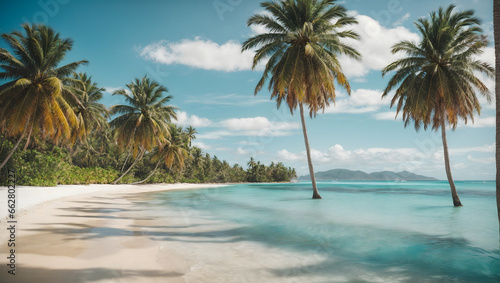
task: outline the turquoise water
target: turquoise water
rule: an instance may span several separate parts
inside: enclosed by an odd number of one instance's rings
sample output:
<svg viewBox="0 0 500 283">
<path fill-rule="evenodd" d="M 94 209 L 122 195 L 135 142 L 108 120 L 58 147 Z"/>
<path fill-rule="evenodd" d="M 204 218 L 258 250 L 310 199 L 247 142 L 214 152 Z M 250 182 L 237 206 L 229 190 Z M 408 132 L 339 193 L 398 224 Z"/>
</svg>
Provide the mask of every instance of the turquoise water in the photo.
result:
<svg viewBox="0 0 500 283">
<path fill-rule="evenodd" d="M 231 252 L 214 264 L 221 265 L 230 262 L 232 271 L 245 268 L 249 263 L 247 250 L 253 250 L 253 261 L 258 250 L 263 252 L 263 258 L 272 258 L 265 251 L 284 256 L 270 259 L 262 266 L 256 265 L 255 269 L 263 269 L 262 278 L 293 282 L 500 282 L 500 254 L 494 182 L 456 182 L 457 188 L 464 206 L 459 208 L 453 207 L 447 182 L 321 182 L 317 184 L 323 200 L 310 200 L 312 193 L 310 183 L 283 184 L 244 184 L 225 187 L 196 190 L 173 191 L 153 194 L 150 209 L 167 221 L 175 215 L 185 223 L 169 240 L 176 242 L 183 241 L 182 247 L 188 255 L 201 259 L 201 253 L 213 253 L 214 258 L 220 249 L 230 247 Z M 186 233 L 183 228 L 195 226 L 213 226 L 218 228 Z M 206 268 L 207 276 L 217 276 L 218 266 Z M 210 255 L 204 255 L 203 260 L 210 261 Z M 185 243 L 195 243 L 191 247 Z"/>
</svg>

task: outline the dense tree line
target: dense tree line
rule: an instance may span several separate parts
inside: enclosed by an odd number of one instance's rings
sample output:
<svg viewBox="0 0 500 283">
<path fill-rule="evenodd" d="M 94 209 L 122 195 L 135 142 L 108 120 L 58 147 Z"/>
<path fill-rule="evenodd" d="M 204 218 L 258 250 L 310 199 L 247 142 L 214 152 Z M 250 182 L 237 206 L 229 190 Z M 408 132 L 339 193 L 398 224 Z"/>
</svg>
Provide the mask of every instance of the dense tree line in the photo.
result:
<svg viewBox="0 0 500 283">
<path fill-rule="evenodd" d="M 1 35 L 13 52 L 0 48 L 0 79 L 8 82 L 0 85 L 0 173 L 5 177 L 9 168 L 16 170 L 19 185 L 41 185 L 107 183 L 188 182 L 287 182 L 296 175 L 294 170 L 279 163 L 265 166 L 251 159 L 246 170 L 237 164 L 232 166 L 191 145 L 197 131 L 192 127 L 183 128 L 171 122 L 176 118 L 176 108 L 167 104 L 172 98 L 165 87 L 147 77 L 137 78 L 127 85 L 128 90 L 117 90 L 112 94 L 122 96 L 127 103 L 113 106 L 109 109 L 101 103 L 104 90 L 85 73 L 76 73 L 76 69 L 88 61 L 83 60 L 60 66 L 67 52 L 72 49 L 73 40 L 61 38 L 59 34 L 48 26 L 23 24 L 23 32 L 14 32 Z"/>
</svg>

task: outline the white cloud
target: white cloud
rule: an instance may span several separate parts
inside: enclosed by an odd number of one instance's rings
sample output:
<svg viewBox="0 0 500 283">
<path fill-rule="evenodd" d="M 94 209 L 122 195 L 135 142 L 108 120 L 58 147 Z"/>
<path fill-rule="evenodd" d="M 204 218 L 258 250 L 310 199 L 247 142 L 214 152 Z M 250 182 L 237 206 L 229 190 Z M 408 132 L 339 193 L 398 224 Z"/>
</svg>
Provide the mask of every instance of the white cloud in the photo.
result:
<svg viewBox="0 0 500 283">
<path fill-rule="evenodd" d="M 201 69 L 231 72 L 232 71 L 251 70 L 254 51 L 247 51 L 241 52 L 241 44 L 234 41 L 229 41 L 222 44 L 219 44 L 210 40 L 205 40 L 197 36 L 194 40 L 184 39 L 179 42 L 160 41 L 149 45 L 143 48 L 138 48 L 141 57 L 156 62 L 169 65 L 174 64 L 179 64 Z"/>
<path fill-rule="evenodd" d="M 212 148 L 212 147 L 208 145 L 205 143 L 198 141 L 193 141 L 192 144 L 192 146 L 195 146 L 203 150 L 208 150 Z"/>
<path fill-rule="evenodd" d="M 470 127 L 474 128 L 487 127 L 495 127 L 496 123 L 496 119 L 494 116 L 491 116 L 487 117 L 475 117 L 474 120 L 474 124 L 472 121 L 468 120 L 467 124 L 464 124 L 462 121 L 459 126 L 460 127 Z"/>
<path fill-rule="evenodd" d="M 105 91 L 106 92 L 112 94 L 116 91 L 124 89 L 127 94 L 131 95 L 131 91 L 127 88 L 119 87 L 104 87 Z"/>
<path fill-rule="evenodd" d="M 225 120 L 220 122 L 221 126 L 232 132 L 236 135 L 255 136 L 283 136 L 290 135 L 292 130 L 300 129 L 300 124 L 291 122 L 281 122 L 271 121 L 264 117 L 254 117 L 252 118 L 234 118 Z"/>
<path fill-rule="evenodd" d="M 402 24 L 404 22 L 409 19 L 410 15 L 410 13 L 407 13 L 393 23 L 392 25 L 394 26 L 398 26 Z"/>
<path fill-rule="evenodd" d="M 350 96 L 345 94 L 341 93 L 337 96 L 336 103 L 325 109 L 325 113 L 361 113 L 374 112 L 379 110 L 383 106 L 390 104 L 390 97 L 388 96 L 382 99 L 382 91 L 377 90 L 363 89 L 357 89 L 353 91 Z"/>
<path fill-rule="evenodd" d="M 494 157 L 480 158 L 474 158 L 470 155 L 468 155 L 467 159 L 472 162 L 484 164 L 491 164 L 495 162 L 495 158 Z"/>
<path fill-rule="evenodd" d="M 311 154 L 314 164 L 319 166 L 335 164 L 335 168 L 358 168 L 362 167 L 369 168 L 378 168 L 378 170 L 391 170 L 398 171 L 407 170 L 409 167 L 414 168 L 422 167 L 428 159 L 425 154 L 414 148 L 373 148 L 349 150 L 344 149 L 342 145 L 337 144 L 323 151 L 311 149 Z M 291 162 L 296 161 L 306 162 L 306 155 L 305 151 L 298 153 L 293 153 L 283 149 L 278 152 L 278 157 L 282 160 Z"/>
<path fill-rule="evenodd" d="M 371 70 L 380 70 L 403 55 L 395 55 L 390 52 L 393 45 L 403 40 L 418 41 L 420 37 L 416 34 L 403 27 L 385 28 L 377 20 L 365 15 L 355 15 L 356 19 L 360 24 L 350 27 L 360 35 L 361 39 L 359 41 L 347 39 L 346 42 L 356 48 L 362 55 L 362 61 L 358 62 L 345 56 L 340 57 L 341 64 L 344 71 L 347 76 L 358 77 L 364 76 Z"/>
<path fill-rule="evenodd" d="M 408 171 L 420 174 L 426 174 L 432 176 L 439 172 L 441 175 L 444 171 L 444 165 L 443 152 L 440 146 L 435 147 L 432 151 L 416 148 L 359 148 L 351 150 L 347 150 L 342 146 L 337 144 L 325 150 L 311 149 L 311 153 L 312 159 L 317 171 L 324 169 L 344 168 L 353 170 L 376 171 L 388 170 L 393 171 Z M 468 168 L 467 160 L 459 156 L 469 155 L 468 160 L 474 162 L 484 164 L 492 163 L 495 144 L 476 147 L 462 148 L 451 148 L 450 153 L 453 168 L 458 170 Z M 305 151 L 297 152 L 291 152 L 286 149 L 282 149 L 277 152 L 278 159 L 300 165 L 295 167 L 303 172 L 301 165 L 307 164 L 307 160 Z M 471 153 L 487 154 L 485 158 L 472 158 Z"/>
<path fill-rule="evenodd" d="M 209 119 L 205 118 L 201 118 L 195 115 L 193 115 L 189 116 L 186 112 L 182 111 L 178 111 L 180 112 L 177 112 L 177 119 L 175 120 L 179 125 L 184 126 L 191 126 L 200 128 L 201 127 L 206 127 L 211 126 L 212 122 Z"/>
<path fill-rule="evenodd" d="M 396 120 L 396 111 L 387 111 L 385 112 L 381 112 L 373 114 L 373 117 L 377 120 Z"/>
</svg>

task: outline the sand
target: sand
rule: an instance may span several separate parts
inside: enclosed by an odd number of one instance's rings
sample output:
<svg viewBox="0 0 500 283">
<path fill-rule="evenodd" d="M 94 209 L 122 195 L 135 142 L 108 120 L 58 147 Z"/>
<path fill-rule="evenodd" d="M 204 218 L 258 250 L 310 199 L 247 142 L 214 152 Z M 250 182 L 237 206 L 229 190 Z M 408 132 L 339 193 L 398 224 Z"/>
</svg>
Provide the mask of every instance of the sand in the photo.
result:
<svg viewBox="0 0 500 283">
<path fill-rule="evenodd" d="M 159 225 L 155 219 L 142 212 L 140 207 L 148 207 L 141 195 L 147 192 L 214 187 L 219 185 L 195 184 L 157 184 L 155 185 L 107 185 L 40 187 L 17 187 L 15 224 L 8 223 L 7 200 L 7 187 L 0 188 L 0 275 L 0 282 L 185 282 L 184 274 L 189 271 L 190 266 L 182 254 L 159 241 L 154 241 L 144 233 L 143 227 L 155 227 Z M 15 249 L 15 275 L 9 274 L 8 258 L 11 248 Z M 15 247 L 8 247 L 10 233 L 8 229 L 11 225 L 16 225 Z"/>
</svg>

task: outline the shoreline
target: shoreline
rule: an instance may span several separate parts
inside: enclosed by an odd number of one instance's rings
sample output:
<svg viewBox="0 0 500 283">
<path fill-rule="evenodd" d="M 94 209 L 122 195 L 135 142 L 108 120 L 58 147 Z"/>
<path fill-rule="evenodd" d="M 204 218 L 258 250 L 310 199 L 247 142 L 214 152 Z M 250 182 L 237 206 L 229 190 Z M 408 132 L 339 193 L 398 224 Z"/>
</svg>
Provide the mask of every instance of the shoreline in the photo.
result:
<svg viewBox="0 0 500 283">
<path fill-rule="evenodd" d="M 97 194 L 124 193 L 133 193 L 156 192 L 173 190 L 192 189 L 197 189 L 227 186 L 231 184 L 210 184 L 206 183 L 200 184 L 185 183 L 161 184 L 140 184 L 136 185 L 126 184 L 121 184 L 117 185 L 107 184 L 75 185 L 60 185 L 53 187 L 29 186 L 16 186 L 16 218 L 21 217 L 30 210 L 35 209 L 56 200 L 62 200 L 69 197 L 90 195 Z M 7 187 L 0 187 L 0 223 L 4 223 L 8 216 L 7 197 Z"/>
<path fill-rule="evenodd" d="M 148 207 L 143 205 L 147 200 L 147 193 L 175 190 L 186 190 L 219 187 L 224 185 L 196 184 L 157 184 L 155 185 L 105 185 L 42 187 L 16 187 L 17 197 L 22 205 L 15 210 L 15 247 L 8 247 L 9 235 L 7 214 L 7 187 L 0 188 L 2 216 L 0 227 L 0 254 L 5 259 L 1 262 L 7 263 L 10 249 L 15 249 L 15 276 L 8 273 L 11 268 L 8 264 L 2 264 L 0 271 L 0 282 L 89 282 L 115 280 L 122 282 L 150 282 L 151 278 L 163 278 L 171 282 L 184 282 L 184 275 L 189 273 L 190 265 L 182 254 L 169 247 L 168 242 L 154 240 L 147 233 L 146 227 L 169 225 L 147 214 Z"/>
</svg>

